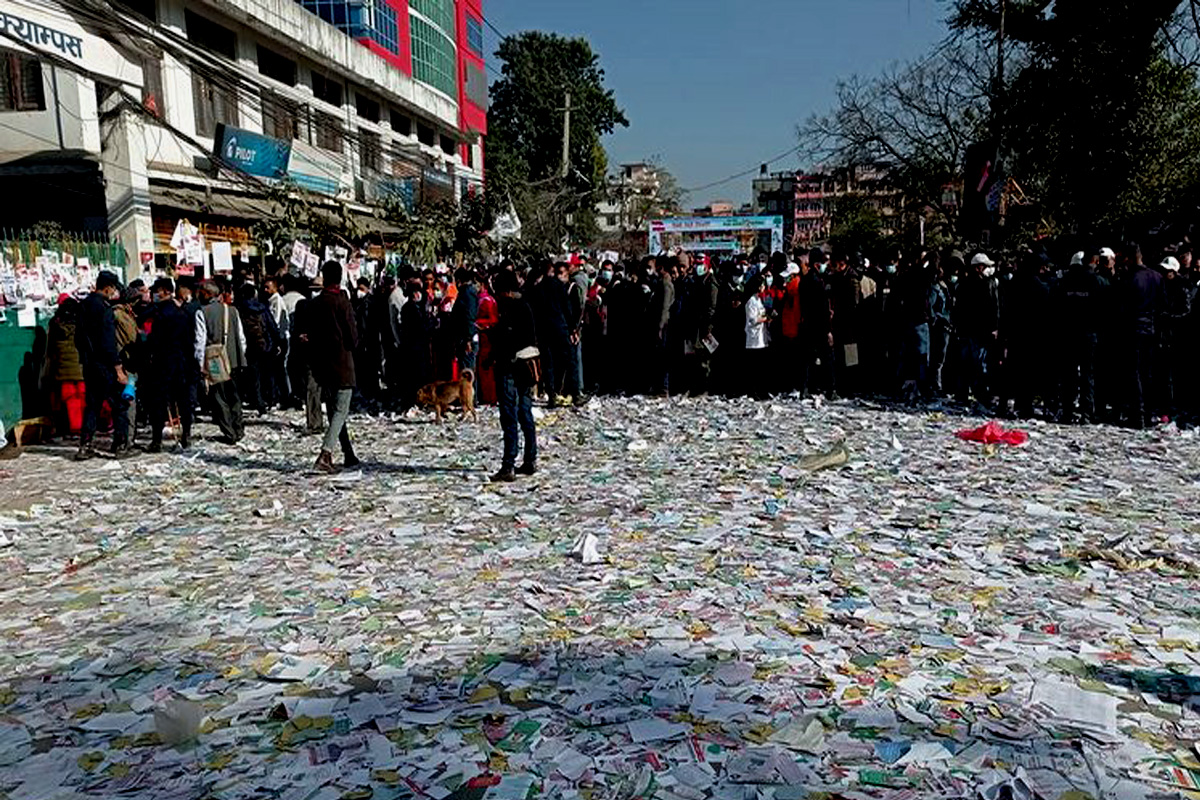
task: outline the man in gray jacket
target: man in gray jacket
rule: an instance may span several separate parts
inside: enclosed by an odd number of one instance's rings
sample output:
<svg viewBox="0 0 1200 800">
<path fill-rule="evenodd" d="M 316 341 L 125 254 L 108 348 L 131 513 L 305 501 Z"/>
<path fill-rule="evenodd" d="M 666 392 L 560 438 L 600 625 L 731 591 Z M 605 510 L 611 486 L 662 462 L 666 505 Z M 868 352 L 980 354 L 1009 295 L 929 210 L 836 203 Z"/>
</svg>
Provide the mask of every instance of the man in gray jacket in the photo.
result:
<svg viewBox="0 0 1200 800">
<path fill-rule="evenodd" d="M 196 316 L 195 337 L 196 357 L 204 373 L 212 407 L 214 422 L 219 428 L 226 443 L 235 445 L 244 435 L 243 411 L 235 380 L 214 381 L 206 363 L 205 352 L 207 345 L 225 343 L 231 375 L 238 370 L 248 367 L 245 337 L 237 310 L 219 301 L 220 291 L 214 282 L 206 281 L 200 286 L 201 310 Z"/>
</svg>

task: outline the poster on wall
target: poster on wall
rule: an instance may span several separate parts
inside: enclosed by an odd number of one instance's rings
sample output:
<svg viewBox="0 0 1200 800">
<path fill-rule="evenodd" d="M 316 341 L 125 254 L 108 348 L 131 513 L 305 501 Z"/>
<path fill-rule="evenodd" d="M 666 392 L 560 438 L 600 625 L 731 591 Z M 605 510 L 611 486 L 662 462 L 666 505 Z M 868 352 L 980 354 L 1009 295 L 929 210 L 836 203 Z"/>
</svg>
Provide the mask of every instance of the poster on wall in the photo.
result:
<svg viewBox="0 0 1200 800">
<path fill-rule="evenodd" d="M 16 272 L 17 290 L 22 299 L 36 303 L 45 300 L 48 291 L 42 265 L 36 263 L 32 265 L 18 265 Z"/>
<path fill-rule="evenodd" d="M 293 241 L 291 250 L 290 265 L 301 271 L 305 270 L 309 249 L 307 245 L 298 241 Z"/>
<path fill-rule="evenodd" d="M 232 244 L 228 242 L 214 242 L 212 245 L 212 258 L 213 270 L 215 274 L 220 274 L 231 275 L 233 271 Z"/>
</svg>

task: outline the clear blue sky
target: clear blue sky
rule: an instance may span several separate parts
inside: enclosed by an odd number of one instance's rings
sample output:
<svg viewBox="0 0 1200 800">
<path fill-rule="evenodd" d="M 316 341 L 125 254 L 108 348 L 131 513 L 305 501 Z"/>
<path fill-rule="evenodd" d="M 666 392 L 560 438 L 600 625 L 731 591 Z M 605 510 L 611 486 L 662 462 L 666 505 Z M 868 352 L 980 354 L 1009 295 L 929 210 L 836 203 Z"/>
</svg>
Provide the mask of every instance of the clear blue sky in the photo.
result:
<svg viewBox="0 0 1200 800">
<path fill-rule="evenodd" d="M 797 144 L 795 127 L 813 113 L 827 110 L 833 105 L 837 81 L 853 74 L 873 75 L 892 63 L 918 58 L 945 36 L 946 5 L 939 0 L 483 0 L 484 16 L 505 35 L 532 29 L 586 37 L 599 55 L 607 80 L 631 124 L 604 141 L 612 164 L 653 159 L 670 170 L 686 188 L 707 184 L 753 167 Z M 697 207 L 715 198 L 744 202 L 749 199 L 752 176 L 684 198 L 686 203 Z M 772 165 L 772 171 L 803 166 L 795 156 Z M 488 29 L 486 42 L 490 59 L 498 37 Z"/>
</svg>

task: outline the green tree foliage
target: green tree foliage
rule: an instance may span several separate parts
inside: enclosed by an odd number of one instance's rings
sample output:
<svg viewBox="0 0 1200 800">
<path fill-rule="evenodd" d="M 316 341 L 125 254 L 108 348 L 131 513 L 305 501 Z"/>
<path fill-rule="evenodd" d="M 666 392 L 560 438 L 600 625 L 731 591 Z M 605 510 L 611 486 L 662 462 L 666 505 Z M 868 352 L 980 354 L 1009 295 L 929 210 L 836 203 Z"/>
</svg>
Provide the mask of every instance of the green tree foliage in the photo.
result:
<svg viewBox="0 0 1200 800">
<path fill-rule="evenodd" d="M 1004 33 L 1010 43 L 1005 84 L 991 85 L 993 115 L 988 125 L 1001 139 L 1009 173 L 1029 196 L 1050 230 L 1134 232 L 1166 222 L 1183 205 L 1193 206 L 1200 180 L 1200 127 L 1195 126 L 1200 104 L 1194 67 L 1179 57 L 1179 14 L 1192 12 L 1192 3 L 1166 0 L 1006 0 Z M 959 37 L 993 49 L 1000 22 L 1000 0 L 954 0 L 949 24 Z"/>
<path fill-rule="evenodd" d="M 557 250 L 565 243 L 588 241 L 595 233 L 594 205 L 604 192 L 607 161 L 600 137 L 628 123 L 611 90 L 605 88 L 598 58 L 586 40 L 538 32 L 527 32 L 504 38 L 497 51 L 503 77 L 492 86 L 489 114 L 488 169 L 489 195 L 499 209 L 511 201 L 523 223 L 524 245 L 543 251 Z M 571 96 L 570 172 L 562 178 L 563 109 L 568 91 Z"/>
<path fill-rule="evenodd" d="M 835 253 L 861 252 L 872 255 L 881 251 L 885 243 L 882 217 L 866 198 L 858 195 L 846 195 L 837 199 L 832 210 L 833 226 L 828 240 Z"/>
</svg>

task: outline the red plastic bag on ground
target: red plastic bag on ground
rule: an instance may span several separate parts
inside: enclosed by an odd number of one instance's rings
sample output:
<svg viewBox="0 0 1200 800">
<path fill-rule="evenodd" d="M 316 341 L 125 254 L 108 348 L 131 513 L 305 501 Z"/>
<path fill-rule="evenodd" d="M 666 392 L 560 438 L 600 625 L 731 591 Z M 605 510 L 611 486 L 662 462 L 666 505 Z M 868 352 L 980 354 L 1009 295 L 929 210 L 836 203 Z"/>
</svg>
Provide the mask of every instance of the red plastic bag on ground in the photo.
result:
<svg viewBox="0 0 1200 800">
<path fill-rule="evenodd" d="M 1018 430 L 1005 430 L 997 421 L 992 421 L 979 428 L 971 430 L 963 430 L 956 433 L 957 437 L 963 440 L 991 444 L 1003 443 L 1013 446 L 1021 446 L 1028 442 L 1029 436 L 1026 432 Z"/>
</svg>

